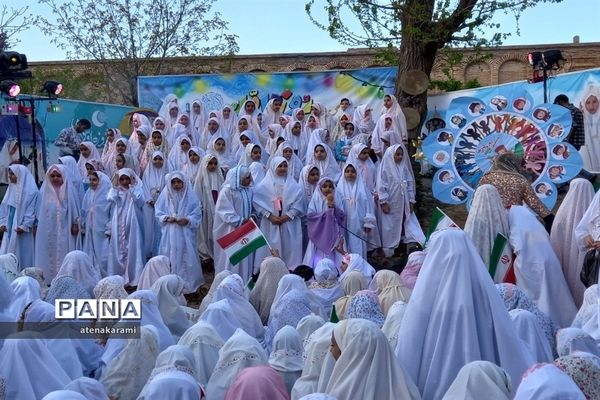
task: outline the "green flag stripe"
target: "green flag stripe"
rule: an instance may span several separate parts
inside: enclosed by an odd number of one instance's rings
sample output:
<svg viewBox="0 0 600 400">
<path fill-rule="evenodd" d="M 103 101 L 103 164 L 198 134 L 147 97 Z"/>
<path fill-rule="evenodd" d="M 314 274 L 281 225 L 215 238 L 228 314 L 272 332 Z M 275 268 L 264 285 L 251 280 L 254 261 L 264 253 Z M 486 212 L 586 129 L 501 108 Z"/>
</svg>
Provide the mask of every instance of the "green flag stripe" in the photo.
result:
<svg viewBox="0 0 600 400">
<path fill-rule="evenodd" d="M 489 272 L 493 280 L 494 279 L 498 264 L 499 261 L 508 240 L 501 234 L 499 232 L 496 236 L 490 257 L 489 266 Z"/>
<path fill-rule="evenodd" d="M 426 237 L 426 243 L 431 235 L 436 229 L 438 225 L 446 216 L 437 206 L 436 208 L 432 214 L 428 228 L 427 234 Z"/>
<path fill-rule="evenodd" d="M 229 259 L 232 265 L 235 265 L 240 262 L 245 258 L 258 249 L 262 247 L 267 245 L 266 239 L 261 235 L 231 255 Z"/>
</svg>

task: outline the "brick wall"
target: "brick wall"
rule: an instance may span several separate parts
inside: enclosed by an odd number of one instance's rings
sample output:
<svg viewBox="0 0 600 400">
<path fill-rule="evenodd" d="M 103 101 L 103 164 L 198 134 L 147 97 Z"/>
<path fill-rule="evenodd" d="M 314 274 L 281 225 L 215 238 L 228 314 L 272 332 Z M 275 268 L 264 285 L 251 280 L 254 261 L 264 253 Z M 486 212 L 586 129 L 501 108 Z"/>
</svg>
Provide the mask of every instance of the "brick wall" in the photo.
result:
<svg viewBox="0 0 600 400">
<path fill-rule="evenodd" d="M 178 57 L 170 60 L 162 67 L 161 75 L 177 74 L 268 72 L 315 71 L 338 69 L 350 69 L 385 66 L 377 57 L 377 49 L 350 49 L 344 52 L 335 52 L 296 54 L 242 55 L 223 57 Z M 481 51 L 492 56 L 482 61 L 473 62 L 474 50 L 462 50 L 465 56 L 462 63 L 454 67 L 452 71 L 454 78 L 462 81 L 476 79 L 483 85 L 492 85 L 531 78 L 531 69 L 528 63 L 527 54 L 532 51 L 542 51 L 552 49 L 560 49 L 567 61 L 560 73 L 600 67 L 600 43 L 573 43 L 567 44 L 515 46 L 498 47 Z M 30 62 L 35 81 L 41 81 L 55 77 L 61 77 L 65 87 L 65 96 L 76 99 L 117 103 L 123 103 L 123 99 L 105 82 L 98 64 L 93 61 L 57 61 L 53 62 Z M 444 64 L 440 58 L 435 64 L 431 79 L 446 79 L 441 71 Z M 114 67 L 118 69 L 119 61 L 114 61 Z"/>
</svg>

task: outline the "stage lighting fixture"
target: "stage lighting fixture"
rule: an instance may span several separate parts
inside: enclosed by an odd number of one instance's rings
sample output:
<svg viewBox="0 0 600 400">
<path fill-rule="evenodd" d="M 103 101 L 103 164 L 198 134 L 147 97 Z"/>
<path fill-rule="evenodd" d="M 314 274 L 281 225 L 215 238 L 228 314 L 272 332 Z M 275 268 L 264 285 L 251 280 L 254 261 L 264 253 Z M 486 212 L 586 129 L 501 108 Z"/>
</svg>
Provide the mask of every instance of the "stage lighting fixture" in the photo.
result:
<svg viewBox="0 0 600 400">
<path fill-rule="evenodd" d="M 49 94 L 47 95 L 53 96 L 57 96 L 62 93 L 63 89 L 63 85 L 61 83 L 54 81 L 46 81 L 43 86 L 41 92 L 45 92 Z"/>
<path fill-rule="evenodd" d="M 27 55 L 12 51 L 6 51 L 4 52 L 0 52 L 0 72 L 7 72 L 22 71 L 28 69 Z"/>
<path fill-rule="evenodd" d="M 0 82 L 0 92 L 5 94 L 9 97 L 15 98 L 20 92 L 21 88 L 20 87 L 16 82 L 8 80 L 3 80 L 5 81 Z"/>
<path fill-rule="evenodd" d="M 535 69 L 540 69 L 545 67 L 542 53 L 538 51 L 534 52 L 532 52 L 528 54 L 528 59 L 531 66 Z"/>
<path fill-rule="evenodd" d="M 543 52 L 542 56 L 545 64 L 545 68 L 550 69 L 557 69 L 561 68 L 560 61 L 567 61 L 562 55 L 561 50 L 550 50 Z"/>
</svg>

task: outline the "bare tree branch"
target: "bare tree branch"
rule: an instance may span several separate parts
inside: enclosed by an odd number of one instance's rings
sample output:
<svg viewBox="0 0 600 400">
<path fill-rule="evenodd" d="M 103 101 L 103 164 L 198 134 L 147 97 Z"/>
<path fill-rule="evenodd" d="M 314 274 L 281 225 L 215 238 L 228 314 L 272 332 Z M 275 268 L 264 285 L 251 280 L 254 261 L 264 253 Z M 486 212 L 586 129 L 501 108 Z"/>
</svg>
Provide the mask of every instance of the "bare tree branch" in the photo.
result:
<svg viewBox="0 0 600 400">
<path fill-rule="evenodd" d="M 17 37 L 19 33 L 25 31 L 29 26 L 32 21 L 31 16 L 27 16 L 26 14 L 29 8 L 28 6 L 17 8 L 9 7 L 6 5 L 2 5 L 0 11 L 0 51 L 8 50 L 12 46 L 16 45 L 19 41 Z"/>
<path fill-rule="evenodd" d="M 52 16 L 38 16 L 36 24 L 45 34 L 51 36 L 51 42 L 68 51 L 68 57 L 75 59 L 93 59 L 99 62 L 112 88 L 120 92 L 128 103 L 137 105 L 136 76 L 149 75 L 160 71 L 165 60 L 174 56 L 197 55 L 218 55 L 233 54 L 239 50 L 236 40 L 237 36 L 228 33 L 228 25 L 218 13 L 210 13 L 214 0 L 38 0 L 38 3 L 48 6 L 52 12 Z"/>
</svg>

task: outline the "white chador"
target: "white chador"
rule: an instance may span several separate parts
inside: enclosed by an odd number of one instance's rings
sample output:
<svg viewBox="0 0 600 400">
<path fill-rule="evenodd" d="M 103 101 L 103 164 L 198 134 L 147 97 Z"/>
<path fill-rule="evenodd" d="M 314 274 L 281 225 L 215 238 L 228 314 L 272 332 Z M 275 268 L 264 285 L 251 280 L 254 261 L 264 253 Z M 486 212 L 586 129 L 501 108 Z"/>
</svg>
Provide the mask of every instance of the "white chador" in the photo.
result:
<svg viewBox="0 0 600 400">
<path fill-rule="evenodd" d="M 379 197 L 378 218 L 378 223 L 383 248 L 393 250 L 398 246 L 402 238 L 402 233 L 404 229 L 404 243 L 414 242 L 421 243 L 426 239 L 414 213 L 410 209 L 410 204 L 415 202 L 415 183 L 406 148 L 401 144 L 396 144 L 387 149 L 378 170 L 376 186 Z M 399 163 L 395 162 L 394 155 L 400 147 L 403 151 L 403 158 Z M 382 205 L 387 203 L 390 209 L 388 213 L 383 212 Z"/>
<path fill-rule="evenodd" d="M 102 276 L 106 276 L 107 272 L 108 256 L 108 245 L 109 241 L 106 233 L 110 230 L 110 205 L 107 195 L 111 188 L 111 182 L 107 175 L 101 172 L 96 172 L 99 179 L 98 187 L 95 189 L 89 188 L 83 199 L 82 212 L 84 224 L 84 230 L 83 251 L 90 256 L 94 265 L 100 269 Z"/>
<path fill-rule="evenodd" d="M 584 124 L 585 134 L 585 144 L 580 151 L 583 158 L 585 167 L 589 170 L 597 172 L 600 171 L 600 109 L 597 107 L 600 100 L 600 87 L 591 84 L 587 89 L 582 99 L 583 107 Z"/>
<path fill-rule="evenodd" d="M 0 206 L 0 225 L 6 228 L 0 248 L 0 254 L 12 253 L 16 255 L 19 261 L 21 269 L 33 266 L 33 260 L 34 240 L 32 230 L 35 219 L 35 215 L 38 195 L 39 191 L 33 177 L 29 171 L 25 166 L 15 164 L 8 167 L 17 179 L 16 183 L 10 183 L 1 205 Z"/>
<path fill-rule="evenodd" d="M 111 204 L 111 233 L 109 245 L 108 275 L 118 275 L 123 277 L 126 285 L 135 286 L 145 263 L 142 239 L 143 239 L 143 208 L 146 200 L 143 184 L 133 170 L 126 168 L 118 171 L 113 179 L 113 185 L 108 194 L 108 199 Z M 119 179 L 124 176 L 131 178 L 131 186 L 127 189 L 119 185 Z"/>
<path fill-rule="evenodd" d="M 194 183 L 194 188 L 201 202 L 202 212 L 201 224 L 198 231 L 198 250 L 202 259 L 210 259 L 214 258 L 213 243 L 213 232 L 215 209 L 217 198 L 224 181 L 223 173 L 219 165 L 217 156 L 213 153 L 207 153 L 203 159 Z M 209 171 L 208 166 L 210 162 L 215 163 L 215 171 Z"/>
<path fill-rule="evenodd" d="M 66 170 L 63 165 L 53 165 L 48 169 L 45 180 L 40 190 L 37 215 L 38 221 L 38 226 L 35 244 L 35 266 L 43 269 L 46 283 L 51 283 L 61 265 L 65 255 L 71 251 L 81 249 L 81 240 L 80 231 L 73 235 L 73 229 L 76 225 L 79 230 L 81 208 L 80 197 L 68 179 Z M 61 186 L 53 186 L 50 176 L 56 171 L 61 175 L 63 182 Z"/>
<path fill-rule="evenodd" d="M 187 178 L 180 170 L 167 174 L 165 187 L 158 198 L 155 205 L 155 215 L 161 227 L 161 241 L 159 247 L 159 254 L 167 256 L 171 260 L 172 271 L 184 280 L 184 293 L 192 293 L 204 282 L 198 258 L 196 232 L 201 220 L 201 206 L 198 198 Z M 173 187 L 178 184 L 177 180 L 181 181 L 181 188 Z"/>
<path fill-rule="evenodd" d="M 261 216 L 260 228 L 272 248 L 278 250 L 281 258 L 289 268 L 294 268 L 302 263 L 303 250 L 301 241 L 302 233 L 301 218 L 305 211 L 305 207 L 302 187 L 297 183 L 289 172 L 284 176 L 278 176 L 277 169 L 280 165 L 287 162 L 286 158 L 277 156 L 272 159 L 269 171 L 261 183 L 255 188 L 253 201 L 255 209 Z M 256 252 L 255 261 L 255 270 L 259 269 L 264 258 L 270 255 L 268 248 L 263 247 Z M 287 218 L 284 223 L 274 223 L 270 221 L 271 216 L 276 219 Z"/>
<path fill-rule="evenodd" d="M 238 165 L 228 171 L 225 182 L 219 194 L 215 209 L 213 236 L 214 240 L 214 259 L 215 273 L 228 270 L 238 274 L 246 281 L 249 279 L 253 271 L 254 259 L 254 255 L 250 255 L 234 266 L 230 263 L 226 254 L 217 242 L 218 239 L 238 228 L 244 222 L 249 219 L 252 212 L 252 202 L 253 192 L 251 188 L 242 184 L 242 181 L 251 181 L 251 175 L 249 170 L 246 166 Z"/>
<path fill-rule="evenodd" d="M 576 238 L 576 229 L 591 203 L 594 196 L 594 189 L 592 184 L 585 179 L 577 178 L 571 181 L 569 185 L 569 190 L 567 194 L 556 213 L 556 217 L 553 223 L 551 234 L 551 243 L 562 266 L 564 275 L 574 299 L 576 306 L 581 306 L 586 288 L 581 281 L 580 275 L 586 251 L 578 246 Z"/>
<path fill-rule="evenodd" d="M 517 280 L 517 285 L 521 287 L 537 305 L 539 309 L 551 317 L 556 324 L 561 327 L 569 327 L 577 311 L 567 284 L 559 261 L 551 245 L 549 236 L 532 211 L 523 206 L 512 206 L 509 212 L 510 235 L 509 240 L 516 254 L 515 267 L 515 272 Z"/>
<path fill-rule="evenodd" d="M 342 176 L 338 182 L 337 190 L 343 201 L 343 209 L 346 217 L 345 224 L 346 222 L 345 241 L 348 253 L 356 253 L 365 258 L 367 257 L 367 244 L 375 241 L 375 236 L 373 230 L 376 230 L 376 221 L 374 213 L 374 204 L 373 197 L 363 181 L 362 177 L 358 171 L 359 167 L 351 162 L 347 162 L 344 166 Z M 344 176 L 347 167 L 353 167 L 356 172 L 354 181 L 350 181 Z"/>
</svg>

